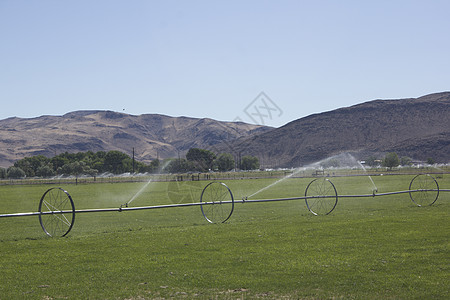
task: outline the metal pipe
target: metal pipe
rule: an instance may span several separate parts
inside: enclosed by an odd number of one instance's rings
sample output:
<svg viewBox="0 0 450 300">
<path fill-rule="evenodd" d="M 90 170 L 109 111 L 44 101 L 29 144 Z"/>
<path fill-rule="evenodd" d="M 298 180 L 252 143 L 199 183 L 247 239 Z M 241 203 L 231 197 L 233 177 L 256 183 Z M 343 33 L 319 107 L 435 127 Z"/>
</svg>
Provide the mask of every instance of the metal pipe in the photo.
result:
<svg viewBox="0 0 450 300">
<path fill-rule="evenodd" d="M 162 205 L 139 207 L 128 207 L 110 208 L 90 209 L 86 209 L 71 211 L 58 211 L 36 212 L 17 213 L 7 214 L 1 214 L 0 218 L 9 217 L 20 217 L 25 216 L 46 215 L 50 214 L 79 213 L 118 212 L 141 210 L 156 209 L 166 208 L 183 207 L 206 205 L 228 204 L 234 202 L 230 201 L 212 202 L 202 202 L 192 203 L 176 204 Z M 409 193 L 412 192 L 435 191 L 446 192 L 450 192 L 450 189 L 432 189 L 426 190 L 420 189 L 418 190 L 411 190 L 373 194 L 351 195 L 337 195 L 338 198 L 356 198 L 371 197 L 392 195 Z M 234 200 L 235 203 L 250 203 L 271 202 L 282 201 L 299 200 L 323 198 L 334 198 L 337 196 L 305 196 L 301 197 L 282 198 L 274 199 Z"/>
<path fill-rule="evenodd" d="M 5 217 L 14 217 L 29 216 L 38 215 L 41 213 L 37 212 L 29 212 L 25 213 L 18 213 L 6 214 L 2 214 L 1 213 L 0 218 Z"/>
<path fill-rule="evenodd" d="M 196 203 L 172 204 L 167 205 L 163 205 L 140 207 L 130 207 L 108 208 L 90 209 L 86 209 L 70 211 L 56 211 L 36 212 L 18 213 L 8 214 L 4 214 L 0 215 L 0 218 L 5 217 L 14 217 L 27 216 L 42 215 L 57 214 L 74 213 L 72 212 L 78 213 L 82 213 L 105 212 L 120 212 L 127 211 L 142 210 L 163 208 L 195 206 L 204 205 L 210 205 L 219 204 L 216 202 L 200 202 Z M 219 203 L 230 203 L 233 201 L 223 201 Z"/>
</svg>

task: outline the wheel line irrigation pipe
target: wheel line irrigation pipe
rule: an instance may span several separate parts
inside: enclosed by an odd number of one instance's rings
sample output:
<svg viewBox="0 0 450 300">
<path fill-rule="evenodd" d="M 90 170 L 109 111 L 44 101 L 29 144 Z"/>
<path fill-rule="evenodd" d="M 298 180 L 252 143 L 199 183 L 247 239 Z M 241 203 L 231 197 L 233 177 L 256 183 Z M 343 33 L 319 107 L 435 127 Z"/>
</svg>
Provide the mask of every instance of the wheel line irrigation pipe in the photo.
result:
<svg viewBox="0 0 450 300">
<path fill-rule="evenodd" d="M 86 209 L 76 210 L 72 199 L 69 193 L 61 188 L 52 188 L 47 190 L 43 195 L 39 204 L 39 212 L 12 213 L 8 214 L 0 214 L 0 218 L 13 217 L 38 216 L 42 228 L 47 235 L 52 236 L 58 235 L 63 236 L 67 235 L 72 228 L 74 223 L 75 215 L 79 213 L 120 212 L 143 210 L 195 206 L 201 206 L 202 213 L 205 219 L 211 223 L 224 223 L 230 218 L 233 212 L 235 203 L 254 203 L 299 200 L 305 200 L 309 211 L 315 215 L 328 215 L 333 211 L 337 204 L 339 198 L 368 198 L 409 193 L 411 199 L 417 206 L 423 206 L 424 195 L 428 195 L 428 200 L 433 200 L 424 205 L 431 205 L 439 198 L 439 192 L 450 192 L 450 189 L 440 189 L 436 180 L 430 174 L 420 174 L 412 179 L 408 190 L 382 193 L 378 193 L 374 189 L 372 194 L 348 195 L 338 195 L 337 191 L 333 183 L 329 179 L 324 177 L 315 179 L 310 182 L 305 191 L 305 196 L 298 197 L 267 199 L 249 199 L 245 197 L 240 200 L 235 200 L 230 189 L 226 184 L 216 181 L 211 182 L 205 186 L 200 197 L 200 202 L 161 205 L 137 207 L 128 207 L 128 203 L 122 205 L 118 208 L 106 208 Z M 215 207 L 224 204 L 229 204 L 228 209 L 222 210 L 218 213 L 214 212 Z M 329 194 L 319 194 L 316 191 L 322 191 L 326 190 L 332 192 Z M 423 193 L 415 200 L 413 196 L 414 193 Z M 55 225 L 55 219 L 52 218 L 56 218 L 56 223 L 60 222 L 64 224 L 62 226 Z M 437 192 L 429 198 L 430 194 L 425 194 L 428 192 Z M 331 199 L 326 203 L 322 202 L 323 199 Z M 213 201 L 203 201 L 203 199 L 212 200 Z M 72 209 L 68 210 L 69 203 Z M 47 208 L 47 212 L 41 210 Z M 328 189 L 323 189 L 325 185 Z M 414 185 L 415 189 L 411 189 Z"/>
<path fill-rule="evenodd" d="M 62 214 L 75 212 L 76 213 L 89 213 L 112 212 L 121 212 L 143 210 L 157 209 L 181 207 L 185 207 L 205 205 L 215 205 L 237 203 L 254 203 L 271 202 L 314 199 L 329 198 L 334 198 L 337 196 L 303 196 L 301 197 L 280 198 L 268 199 L 254 199 L 250 200 L 246 199 L 238 200 L 232 200 L 216 202 L 201 202 L 178 204 L 158 205 L 154 206 L 132 207 L 107 208 L 89 209 L 84 209 L 72 211 L 59 210 L 57 211 L 33 212 L 18 213 L 4 214 L 0 214 L 0 218 L 45 215 Z M 339 198 L 371 198 L 375 197 L 410 193 L 419 192 L 437 191 L 442 192 L 450 192 L 450 189 L 420 189 L 416 190 L 409 190 L 392 192 L 356 195 L 338 195 Z"/>
</svg>

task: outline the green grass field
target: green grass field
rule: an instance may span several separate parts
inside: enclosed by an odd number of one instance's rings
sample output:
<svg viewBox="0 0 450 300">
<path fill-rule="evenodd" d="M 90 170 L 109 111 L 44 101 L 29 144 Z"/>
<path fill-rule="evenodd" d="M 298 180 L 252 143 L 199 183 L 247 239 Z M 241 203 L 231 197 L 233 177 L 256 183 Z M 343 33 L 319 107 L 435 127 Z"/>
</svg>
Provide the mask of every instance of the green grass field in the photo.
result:
<svg viewBox="0 0 450 300">
<path fill-rule="evenodd" d="M 233 214 L 226 224 L 210 224 L 204 219 L 199 206 L 126 212 L 93 213 L 77 214 L 72 231 L 65 238 L 49 238 L 42 232 L 37 216 L 27 217 L 0 218 L 0 299 L 159 299 L 163 298 L 238 299 L 242 298 L 293 299 L 448 299 L 450 286 L 449 225 L 450 192 L 442 192 L 434 206 L 416 207 L 407 194 L 369 198 L 341 198 L 333 212 L 326 216 L 314 216 L 307 209 L 304 200 L 263 203 L 236 203 Z M 77 209 L 118 207 L 132 198 L 146 183 L 104 183 L 61 186 L 71 194 Z M 37 211 L 40 197 L 51 185 L 0 185 L 0 214 Z M 168 192 L 174 188 L 168 182 L 150 182 L 129 206 L 146 206 L 178 203 L 177 197 L 168 197 Z M 289 178 L 255 195 L 251 199 L 280 198 L 302 196 L 311 178 Z M 331 178 L 340 195 L 371 194 L 373 187 L 367 176 Z M 276 179 L 225 180 L 237 200 L 248 196 L 278 180 Z M 408 190 L 412 175 L 372 177 L 379 192 Z M 209 182 L 184 182 L 178 188 L 181 202 L 198 202 L 202 189 Z M 450 175 L 446 174 L 437 180 L 441 189 L 450 189 Z"/>
</svg>

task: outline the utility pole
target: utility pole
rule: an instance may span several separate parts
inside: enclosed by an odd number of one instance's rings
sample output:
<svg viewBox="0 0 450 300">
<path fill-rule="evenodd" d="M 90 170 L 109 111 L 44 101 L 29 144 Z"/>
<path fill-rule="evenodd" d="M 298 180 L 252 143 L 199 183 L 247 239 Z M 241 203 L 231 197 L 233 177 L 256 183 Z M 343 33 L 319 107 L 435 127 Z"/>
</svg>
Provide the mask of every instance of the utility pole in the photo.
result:
<svg viewBox="0 0 450 300">
<path fill-rule="evenodd" d="M 135 150 L 133 146 L 132 153 L 132 171 L 134 175 L 135 172 Z"/>
</svg>

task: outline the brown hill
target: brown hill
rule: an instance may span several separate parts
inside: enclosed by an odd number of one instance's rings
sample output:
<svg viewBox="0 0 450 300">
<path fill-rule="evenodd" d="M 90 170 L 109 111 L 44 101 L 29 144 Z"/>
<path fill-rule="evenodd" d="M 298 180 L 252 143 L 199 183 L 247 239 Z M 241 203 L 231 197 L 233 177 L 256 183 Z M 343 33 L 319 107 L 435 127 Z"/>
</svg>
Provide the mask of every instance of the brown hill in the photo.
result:
<svg viewBox="0 0 450 300">
<path fill-rule="evenodd" d="M 30 119 L 14 118 L 0 120 L 0 166 L 8 167 L 15 161 L 24 157 L 41 154 L 50 157 L 63 152 L 98 151 L 118 150 L 130 154 L 135 147 L 136 159 L 147 162 L 156 158 L 176 157 L 185 154 L 190 147 L 206 148 L 218 152 L 226 152 L 233 153 L 237 159 L 245 155 L 257 155 L 264 167 L 294 167 L 309 164 L 347 151 L 362 160 L 370 155 L 380 156 L 393 151 L 402 156 L 408 156 L 418 160 L 432 158 L 437 162 L 450 162 L 450 91 L 416 98 L 395 100 L 377 100 L 310 116 L 293 121 L 278 129 L 242 123 L 221 122 L 210 119 L 203 119 L 147 114 L 137 116 L 107 111 L 79 111 L 60 116 L 44 116 Z"/>
<path fill-rule="evenodd" d="M 135 150 L 136 159 L 146 162 L 159 157 L 160 159 L 182 155 L 191 147 L 210 148 L 221 142 L 271 130 L 270 127 L 229 122 L 221 122 L 210 119 L 200 119 L 184 117 L 174 117 L 152 114 L 146 114 L 137 116 L 108 111 L 78 111 L 59 116 L 43 116 L 35 118 L 10 118 L 0 121 L 0 166 L 5 167 L 11 166 L 13 162 L 27 156 L 42 155 L 50 157 L 65 152 L 103 151 L 118 150 L 131 155 L 133 147 Z"/>
<path fill-rule="evenodd" d="M 387 152 L 395 152 L 400 156 L 408 156 L 414 159 L 421 160 L 432 158 L 437 162 L 445 163 L 450 162 L 450 92 L 443 92 L 412 99 L 390 100 L 376 100 L 353 106 L 313 115 L 291 122 L 282 127 L 256 136 L 240 139 L 231 143 L 220 144 L 220 149 L 231 151 L 237 155 L 258 155 L 264 167 L 293 167 L 305 165 L 314 162 L 345 152 L 353 153 L 358 159 L 363 159 L 371 155 L 383 155 Z"/>
</svg>

